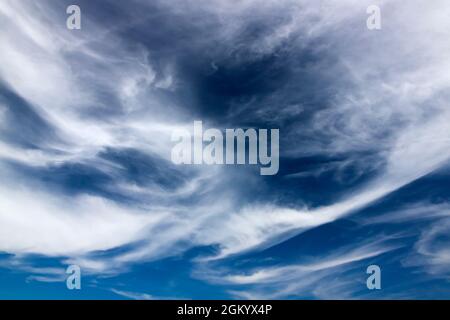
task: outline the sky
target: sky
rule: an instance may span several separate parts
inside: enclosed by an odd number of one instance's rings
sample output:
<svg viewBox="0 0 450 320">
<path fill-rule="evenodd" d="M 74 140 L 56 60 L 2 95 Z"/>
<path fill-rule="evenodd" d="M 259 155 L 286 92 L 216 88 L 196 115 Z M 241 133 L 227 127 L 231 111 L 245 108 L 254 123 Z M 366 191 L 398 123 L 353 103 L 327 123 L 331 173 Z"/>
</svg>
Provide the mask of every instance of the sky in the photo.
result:
<svg viewBox="0 0 450 320">
<path fill-rule="evenodd" d="M 121 1 L 99 0 L 1 0 L 0 13 L 0 299 L 450 299 L 450 57 L 450 3 L 446 0 L 425 1 L 375 0 L 183 0 Z M 279 172 L 275 175 L 262 176 L 255 165 L 178 165 L 171 160 L 172 135 L 175 130 L 192 128 L 194 121 L 202 121 L 204 128 L 236 128 L 279 129 Z M 68 290 L 66 268 L 72 264 L 81 267 L 81 290 Z M 67 29 L 67 6 L 74 4 L 81 8 L 81 30 Z M 381 290 L 369 290 L 366 284 L 370 264 L 381 268 Z M 381 9 L 381 30 L 369 30 L 366 23 L 370 4 Z"/>
</svg>

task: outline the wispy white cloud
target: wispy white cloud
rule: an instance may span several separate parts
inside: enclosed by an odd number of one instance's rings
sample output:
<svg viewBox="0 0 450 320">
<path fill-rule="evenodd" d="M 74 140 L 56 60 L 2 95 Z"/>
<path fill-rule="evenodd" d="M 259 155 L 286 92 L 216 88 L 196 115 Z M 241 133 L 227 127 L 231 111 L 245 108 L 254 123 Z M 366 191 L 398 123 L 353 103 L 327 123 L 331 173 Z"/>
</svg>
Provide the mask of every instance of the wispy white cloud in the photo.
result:
<svg viewBox="0 0 450 320">
<path fill-rule="evenodd" d="M 351 279 L 346 276 L 347 272 L 357 267 L 363 270 L 360 274 L 364 274 L 364 267 L 361 267 L 361 262 L 381 255 L 401 247 L 398 243 L 389 243 L 392 237 L 373 239 L 369 242 L 361 244 L 357 244 L 337 249 L 330 254 L 321 255 L 312 261 L 287 265 L 280 265 L 261 267 L 257 267 L 251 270 L 238 273 L 234 270 L 222 271 L 214 271 L 214 267 L 209 270 L 202 267 L 195 275 L 211 282 L 241 286 L 245 285 L 245 289 L 231 291 L 237 297 L 247 299 L 279 299 L 291 297 L 310 297 L 314 296 L 318 298 L 354 297 L 354 293 L 365 289 L 365 283 L 360 282 L 361 277 L 355 276 Z M 343 292 L 334 291 L 335 295 L 327 289 L 345 288 Z M 345 291 L 348 295 L 343 295 Z"/>
<path fill-rule="evenodd" d="M 438 220 L 422 232 L 414 247 L 416 252 L 411 253 L 404 261 L 404 265 L 410 267 L 412 266 L 419 267 L 431 276 L 438 278 L 450 279 L 450 240 L 449 236 L 450 226 L 450 219 L 448 218 L 438 219 Z"/>
<path fill-rule="evenodd" d="M 106 199 L 90 196 L 56 198 L 44 193 L 27 190 L 9 190 L 2 187 L 0 211 L 1 223 L 0 241 L 1 251 L 21 254 L 34 253 L 52 256 L 76 255 L 99 250 L 107 250 L 128 243 L 139 240 L 144 237 L 144 233 L 150 229 L 159 219 L 164 219 L 165 213 L 144 214 L 145 212 L 122 207 Z"/>
<path fill-rule="evenodd" d="M 145 293 L 139 293 L 127 291 L 124 291 L 115 289 L 111 289 L 111 293 L 112 292 L 118 295 L 129 299 L 138 300 L 155 300 L 159 298 L 156 298 L 152 295 Z"/>
</svg>

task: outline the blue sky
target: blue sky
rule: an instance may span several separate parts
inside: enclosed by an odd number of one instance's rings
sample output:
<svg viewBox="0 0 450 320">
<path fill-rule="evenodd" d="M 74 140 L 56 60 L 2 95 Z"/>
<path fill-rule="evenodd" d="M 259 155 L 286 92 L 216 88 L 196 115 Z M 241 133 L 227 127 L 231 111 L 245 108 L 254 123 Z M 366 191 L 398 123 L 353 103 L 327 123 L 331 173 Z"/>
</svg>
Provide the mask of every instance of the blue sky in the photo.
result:
<svg viewBox="0 0 450 320">
<path fill-rule="evenodd" d="M 81 9 L 82 30 L 66 29 L 66 8 L 74 1 L 2 1 L 0 5 L 0 250 L 0 299 L 450 299 L 450 196 L 449 192 L 450 120 L 449 1 L 376 1 L 345 0 L 339 1 L 178 0 L 164 1 L 75 1 Z M 171 134 L 178 129 L 191 129 L 194 121 L 202 121 L 206 128 L 280 129 L 280 167 L 277 176 L 260 176 L 258 167 L 247 165 L 175 165 L 171 160 Z M 67 290 L 65 269 L 74 263 L 82 268 L 82 290 Z M 369 30 L 366 25 L 368 5 L 381 7 L 382 30 Z M 367 266 L 380 265 L 382 290 L 367 290 Z"/>
</svg>

